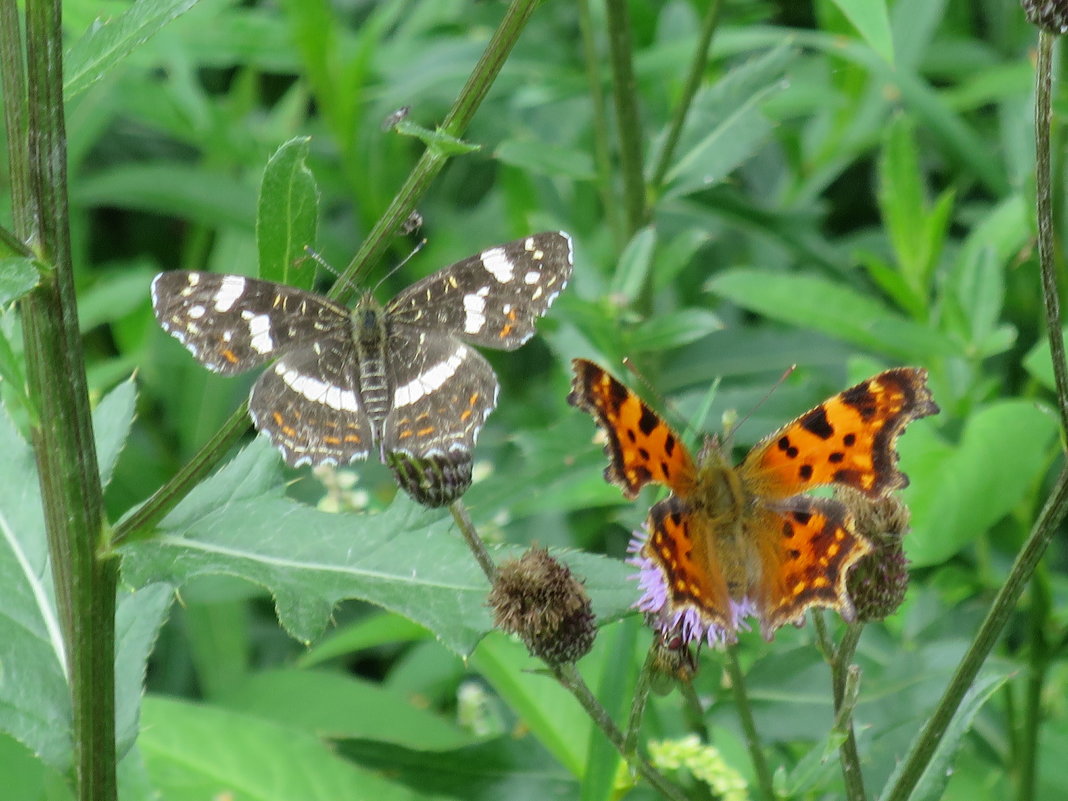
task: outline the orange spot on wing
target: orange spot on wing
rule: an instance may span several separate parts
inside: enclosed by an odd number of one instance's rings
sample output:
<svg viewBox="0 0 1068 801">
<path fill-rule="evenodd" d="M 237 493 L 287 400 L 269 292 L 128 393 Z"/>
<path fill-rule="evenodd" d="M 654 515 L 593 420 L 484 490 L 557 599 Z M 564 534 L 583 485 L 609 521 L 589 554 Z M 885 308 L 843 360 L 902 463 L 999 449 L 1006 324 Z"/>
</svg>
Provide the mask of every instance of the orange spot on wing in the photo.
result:
<svg viewBox="0 0 1068 801">
<path fill-rule="evenodd" d="M 239 361 L 237 356 L 233 352 L 231 349 L 227 348 L 221 351 L 221 355 L 229 362 L 232 364 L 236 364 Z"/>
<path fill-rule="evenodd" d="M 281 414 L 277 412 L 273 412 L 272 417 L 275 422 L 277 426 L 282 426 L 284 422 L 284 418 Z"/>
<path fill-rule="evenodd" d="M 337 437 L 333 436 L 324 436 L 323 439 L 324 442 L 331 445 L 341 445 L 341 439 Z"/>
</svg>

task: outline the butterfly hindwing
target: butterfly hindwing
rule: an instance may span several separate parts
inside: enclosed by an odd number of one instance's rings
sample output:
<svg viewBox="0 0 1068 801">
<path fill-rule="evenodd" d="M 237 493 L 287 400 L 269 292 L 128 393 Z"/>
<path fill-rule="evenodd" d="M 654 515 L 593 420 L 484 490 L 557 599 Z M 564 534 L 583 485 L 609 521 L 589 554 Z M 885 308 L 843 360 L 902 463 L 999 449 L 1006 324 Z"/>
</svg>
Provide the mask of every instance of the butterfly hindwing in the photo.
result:
<svg viewBox="0 0 1068 801">
<path fill-rule="evenodd" d="M 267 435 L 291 466 L 331 464 L 343 465 L 368 456 L 373 444 L 372 429 L 358 392 L 359 375 L 350 340 L 334 335 L 284 355 L 256 381 L 250 396 L 249 411 L 255 427 Z"/>
<path fill-rule="evenodd" d="M 347 329 L 349 310 L 321 296 L 288 286 L 242 276 L 190 271 L 170 271 L 158 274 L 152 284 L 153 309 L 161 326 L 184 345 L 201 364 L 213 371 L 228 375 L 243 372 L 272 360 L 299 343 L 310 342 L 330 332 Z"/>
<path fill-rule="evenodd" d="M 479 353 L 454 337 L 421 331 L 404 326 L 393 326 L 389 341 L 394 388 L 393 407 L 386 419 L 382 445 L 383 455 L 401 485 L 411 494 L 428 505 L 436 506 L 451 502 L 465 491 L 471 483 L 472 450 L 485 420 L 496 405 L 498 383 L 490 365 Z"/>
<path fill-rule="evenodd" d="M 534 332 L 534 321 L 545 312 L 568 281 L 573 264 L 571 238 L 563 232 L 544 232 L 491 248 L 449 266 L 409 286 L 387 304 L 387 314 L 398 323 L 426 329 L 450 332 L 474 344 L 498 349 L 513 350 L 527 341 Z"/>
</svg>

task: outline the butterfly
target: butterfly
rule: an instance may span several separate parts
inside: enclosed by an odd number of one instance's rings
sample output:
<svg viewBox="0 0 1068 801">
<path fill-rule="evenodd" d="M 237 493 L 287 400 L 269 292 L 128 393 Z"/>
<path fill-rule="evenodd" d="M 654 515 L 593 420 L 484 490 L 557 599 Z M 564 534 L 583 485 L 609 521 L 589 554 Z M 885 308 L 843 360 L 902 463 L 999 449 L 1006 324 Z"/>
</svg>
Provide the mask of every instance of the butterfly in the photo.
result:
<svg viewBox="0 0 1068 801">
<path fill-rule="evenodd" d="M 636 537 L 631 546 L 643 595 L 637 607 L 650 614 L 658 631 L 665 638 L 733 642 L 746 617 L 756 616 L 766 639 L 787 622 L 801 623 L 809 607 L 830 607 L 849 620 L 856 615 L 845 584 L 848 570 L 872 548 L 855 528 L 852 514 L 841 500 L 802 494 L 823 485 L 850 487 L 870 499 L 880 499 L 909 482 L 897 468 L 895 441 L 910 421 L 939 412 L 926 385 L 927 372 L 919 368 L 889 369 L 834 396 L 757 443 L 737 466 L 732 463 L 728 450 L 715 439 L 707 439 L 696 460 L 669 425 L 617 379 L 592 362 L 576 358 L 569 402 L 591 414 L 607 436 L 606 453 L 611 459 L 604 476 L 632 499 L 647 482 L 665 485 L 672 493 L 651 508 L 647 521 L 648 539 Z"/>
<path fill-rule="evenodd" d="M 321 295 L 277 283 L 240 276 L 191 271 L 171 271 L 158 274 L 152 284 L 152 304 L 159 323 L 209 369 L 228 376 L 274 361 L 252 387 L 248 407 L 253 424 L 280 450 L 289 465 L 344 465 L 376 451 L 405 490 L 424 505 L 441 506 L 458 498 L 471 484 L 472 452 L 484 420 L 496 406 L 499 384 L 489 362 L 466 343 L 505 350 L 517 349 L 533 335 L 535 320 L 546 312 L 570 277 L 573 262 L 571 238 L 564 232 L 544 232 L 491 248 L 446 267 L 408 287 L 383 306 L 367 291 L 351 310 Z"/>
</svg>

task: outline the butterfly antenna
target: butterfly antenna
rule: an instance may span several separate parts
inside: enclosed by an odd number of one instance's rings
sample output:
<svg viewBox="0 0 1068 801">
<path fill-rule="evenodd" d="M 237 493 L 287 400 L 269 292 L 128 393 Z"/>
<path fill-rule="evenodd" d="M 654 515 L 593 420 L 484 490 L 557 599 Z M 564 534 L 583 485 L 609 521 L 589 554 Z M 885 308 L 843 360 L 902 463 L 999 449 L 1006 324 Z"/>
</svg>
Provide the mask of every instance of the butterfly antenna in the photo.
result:
<svg viewBox="0 0 1068 801">
<path fill-rule="evenodd" d="M 376 291 L 380 287 L 382 283 L 395 274 L 417 254 L 427 243 L 427 239 L 424 237 L 414 246 L 412 250 L 403 260 L 393 267 L 378 281 L 373 290 Z"/>
<path fill-rule="evenodd" d="M 755 412 L 761 408 L 771 396 L 797 368 L 797 364 L 792 364 L 787 368 L 761 398 L 748 410 L 744 416 L 731 422 L 725 431 L 724 438 L 729 441 L 742 424 L 751 418 Z"/>
<path fill-rule="evenodd" d="M 346 287 L 356 294 L 357 288 L 347 279 L 345 279 L 344 275 L 331 266 L 320 253 L 309 246 L 305 246 L 305 258 L 312 260 L 326 271 L 334 276 L 338 280 L 343 281 Z"/>
</svg>

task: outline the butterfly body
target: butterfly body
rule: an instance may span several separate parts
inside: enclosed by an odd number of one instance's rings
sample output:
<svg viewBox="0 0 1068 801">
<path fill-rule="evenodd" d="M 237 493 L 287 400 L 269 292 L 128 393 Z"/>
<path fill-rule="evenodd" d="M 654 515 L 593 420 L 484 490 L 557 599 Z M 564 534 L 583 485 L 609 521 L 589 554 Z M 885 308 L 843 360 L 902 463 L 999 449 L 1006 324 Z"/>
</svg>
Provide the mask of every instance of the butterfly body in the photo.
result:
<svg viewBox="0 0 1068 801">
<path fill-rule="evenodd" d="M 648 482 L 665 484 L 672 493 L 651 508 L 647 523 L 649 538 L 633 542 L 644 593 L 638 607 L 654 615 L 663 635 L 733 641 L 746 616 L 757 616 L 766 638 L 787 622 L 800 623 L 806 610 L 817 605 L 836 609 L 848 620 L 855 616 L 846 586 L 847 570 L 870 550 L 870 544 L 855 531 L 851 514 L 837 499 L 807 496 L 806 491 L 825 485 L 848 486 L 875 500 L 908 483 L 896 466 L 895 440 L 910 420 L 938 412 L 925 385 L 926 372 L 915 368 L 890 369 L 824 402 L 756 444 L 737 466 L 717 439 L 708 439 L 695 461 L 670 427 L 619 381 L 590 361 L 576 360 L 570 402 L 590 412 L 607 435 L 610 463 L 604 474 L 631 498 Z"/>
<path fill-rule="evenodd" d="M 375 452 L 392 470 L 403 488 L 426 505 L 442 505 L 456 499 L 471 483 L 472 450 L 483 423 L 497 403 L 498 383 L 489 363 L 467 343 L 507 350 L 518 348 L 534 333 L 534 323 L 565 286 L 572 267 L 571 240 L 564 232 L 547 232 L 488 249 L 419 280 L 384 305 L 365 292 L 350 309 L 323 296 L 280 284 L 240 276 L 186 271 L 161 272 L 152 283 L 153 307 L 160 324 L 208 368 L 229 376 L 271 361 L 275 362 L 254 384 L 248 403 L 253 424 L 268 436 L 290 465 L 347 464 Z"/>
</svg>

